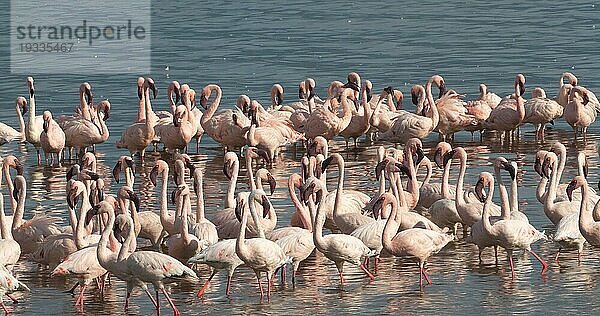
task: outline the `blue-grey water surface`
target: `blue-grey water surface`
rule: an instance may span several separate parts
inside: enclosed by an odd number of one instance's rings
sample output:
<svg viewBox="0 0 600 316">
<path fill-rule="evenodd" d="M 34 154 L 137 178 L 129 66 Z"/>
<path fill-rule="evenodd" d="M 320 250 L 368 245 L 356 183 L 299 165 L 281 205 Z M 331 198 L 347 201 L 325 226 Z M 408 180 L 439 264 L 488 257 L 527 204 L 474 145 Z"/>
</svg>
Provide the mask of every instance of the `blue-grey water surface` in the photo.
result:
<svg viewBox="0 0 600 316">
<path fill-rule="evenodd" d="M 86 76 L 31 74 L 35 77 L 38 113 L 50 108 L 56 116 L 71 112 L 78 101 L 78 87 L 83 80 L 91 82 L 96 99 L 109 98 L 114 109 L 108 122 L 111 138 L 97 148 L 101 172 L 108 177 L 117 157 L 127 153 L 113 146 L 124 128 L 132 122 L 137 109 L 135 81 L 139 75 L 152 76 L 161 91 L 154 110 L 167 108 L 165 88 L 172 79 L 188 83 L 198 91 L 207 83 L 218 83 L 224 90 L 222 108 L 230 108 L 238 95 L 245 93 L 268 104 L 270 86 L 278 81 L 286 88 L 286 101 L 294 100 L 298 82 L 309 76 L 317 80 L 317 93 L 324 97 L 327 84 L 336 79 L 344 81 L 347 73 L 354 70 L 372 81 L 376 91 L 390 84 L 407 94 L 411 85 L 424 82 L 435 73 L 443 74 L 448 87 L 467 94 L 466 99 L 476 99 L 478 83 L 484 82 L 499 95 L 511 94 L 515 73 L 527 75 L 527 97 L 534 86 L 543 86 L 550 97 L 556 94 L 560 73 L 571 70 L 579 77 L 580 83 L 597 92 L 600 87 L 598 1 L 497 1 L 490 5 L 475 1 L 410 3 L 367 1 L 334 2 L 190 1 L 152 1 L 152 69 L 150 74 L 98 75 L 92 73 Z M 297 287 L 277 285 L 269 303 L 260 303 L 253 273 L 241 267 L 234 278 L 231 300 L 224 296 L 225 274 L 217 274 L 203 301 L 194 296 L 201 284 L 183 284 L 171 287 L 172 296 L 184 315 L 215 313 L 248 314 L 338 314 L 364 313 L 425 314 L 536 314 L 599 313 L 597 281 L 600 277 L 599 250 L 586 245 L 581 265 L 577 263 L 576 252 L 565 252 L 559 265 L 551 260 L 558 248 L 548 241 L 532 246 L 551 266 L 545 277 L 539 276 L 540 264 L 529 255 L 516 259 L 516 278 L 513 282 L 503 254 L 497 266 L 489 249 L 484 256 L 485 265 L 478 264 L 476 248 L 461 241 L 452 243 L 431 259 L 428 268 L 434 284 L 419 291 L 417 265 L 406 259 L 384 259 L 376 280 L 368 283 L 357 268 L 347 266 L 347 287 L 340 292 L 335 266 L 321 255 L 309 258 L 302 266 Z M 531 125 L 524 128 L 521 141 L 514 145 L 503 145 L 494 137 L 472 142 L 470 133 L 458 133 L 456 144 L 466 147 L 470 156 L 466 182 L 473 185 L 479 172 L 491 170 L 489 158 L 501 155 L 517 160 L 521 168 L 519 195 L 520 205 L 534 226 L 551 234 L 554 229 L 534 195 L 538 178 L 532 169 L 533 153 L 559 139 L 567 146 L 569 158 L 563 182 L 575 175 L 575 152 L 585 150 L 591 160 L 590 183 L 598 181 L 597 125 L 590 127 L 588 141 L 573 142 L 570 127 L 561 119 L 548 131 L 546 144 L 535 144 Z M 23 259 L 17 269 L 19 278 L 33 290 L 21 296 L 21 303 L 10 307 L 15 314 L 52 315 L 82 314 L 73 307 L 74 298 L 62 292 L 75 281 L 49 277 L 49 272 Z M 25 162 L 25 178 L 29 181 L 27 210 L 44 211 L 67 218 L 64 190 L 66 168 L 37 167 L 33 146 L 13 143 L 0 148 L 0 156 L 12 153 Z M 218 145 L 205 135 L 199 155 L 192 155 L 197 165 L 205 168 L 205 188 L 208 218 L 221 206 L 227 183 L 221 171 L 223 155 Z M 343 141 L 337 140 L 332 151 L 341 152 L 347 161 L 346 186 L 370 192 L 377 190 L 373 174 L 375 149 L 360 142 L 358 150 L 346 150 Z M 14 102 L 16 95 L 26 95 L 25 76 L 9 74 L 8 48 L 1 47 L 0 121 L 15 126 Z M 279 218 L 278 226 L 288 225 L 292 206 L 285 187 L 289 173 L 298 172 L 301 153 L 288 149 L 272 170 L 279 184 L 273 199 Z M 83 313 L 93 315 L 121 315 L 125 293 L 124 283 L 114 280 L 103 299 L 91 289 Z M 139 290 L 133 297 L 130 314 L 153 314 L 149 299 Z M 157 192 L 145 189 L 142 210 L 158 209 Z M 139 174 L 145 176 L 160 154 L 151 154 Z M 437 144 L 437 135 L 430 136 L 423 144 L 428 150 Z M 137 190 L 148 187 L 146 178 L 136 181 Z M 197 272 L 203 283 L 208 271 L 204 266 Z M 162 302 L 163 313 L 171 314 L 167 304 Z M 439 181 L 441 172 L 435 170 L 434 181 Z M 2 13 L 2 23 L 8 21 L 8 13 Z M 7 44 L 7 34 L 0 37 Z M 112 193 L 117 185 L 110 183 Z"/>
</svg>

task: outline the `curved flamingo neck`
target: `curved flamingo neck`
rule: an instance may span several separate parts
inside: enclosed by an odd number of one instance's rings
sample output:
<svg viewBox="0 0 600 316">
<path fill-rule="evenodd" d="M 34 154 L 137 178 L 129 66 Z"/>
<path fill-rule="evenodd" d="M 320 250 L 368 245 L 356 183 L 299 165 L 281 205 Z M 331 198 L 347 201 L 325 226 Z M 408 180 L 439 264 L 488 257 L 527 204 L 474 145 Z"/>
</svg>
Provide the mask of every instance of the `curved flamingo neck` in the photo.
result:
<svg viewBox="0 0 600 316">
<path fill-rule="evenodd" d="M 344 163 L 340 156 L 336 156 L 336 161 L 338 168 L 338 175 L 337 188 L 335 200 L 334 204 L 333 215 L 337 217 L 339 205 L 340 206 L 343 193 L 343 189 L 344 167 Z"/>
<path fill-rule="evenodd" d="M 233 169 L 232 176 L 229 182 L 228 191 L 227 189 L 226 203 L 225 208 L 235 208 L 235 189 L 236 187 L 239 170 L 239 162 L 236 158 L 233 163 Z"/>
<path fill-rule="evenodd" d="M 515 179 L 511 179 L 510 196 L 510 200 L 509 205 L 510 203 L 510 212 L 518 212 L 519 210 L 518 197 L 518 185 L 517 180 L 515 175 Z"/>
<path fill-rule="evenodd" d="M 78 249 L 81 249 L 88 246 L 85 242 L 86 230 L 85 225 L 86 215 L 90 207 L 87 189 L 83 185 L 83 189 L 80 195 L 82 199 L 79 214 L 79 220 L 78 218 L 76 229 L 74 233 L 75 239 L 75 243 Z"/>
<path fill-rule="evenodd" d="M 587 231 L 590 226 L 595 223 L 592 212 L 588 211 L 589 187 L 587 183 L 584 183 L 581 187 L 581 202 L 580 209 L 579 224 L 581 232 Z M 596 212 L 596 209 L 599 208 L 600 203 L 597 203 L 595 206 L 593 211 Z"/>
<path fill-rule="evenodd" d="M 558 164 L 554 163 L 552 169 L 552 173 L 548 190 L 546 194 L 545 207 L 546 210 L 548 211 L 552 209 L 554 205 L 554 202 L 556 198 L 557 188 L 557 176 L 558 178 L 557 171 L 557 165 Z"/>
<path fill-rule="evenodd" d="M 499 191 L 500 199 L 501 213 L 501 217 L 504 219 L 509 219 L 510 217 L 510 205 L 508 195 L 508 193 L 501 174 L 500 169 L 498 166 L 494 166 L 495 176 L 498 182 Z"/>
<path fill-rule="evenodd" d="M 207 86 L 211 93 L 212 95 L 212 92 L 216 92 L 216 96 L 210 106 L 204 113 L 202 117 L 202 122 L 203 124 L 210 120 L 216 111 L 220 103 L 221 98 L 222 96 L 222 92 L 221 88 L 217 85 L 212 84 Z"/>
<path fill-rule="evenodd" d="M 14 198 L 13 194 L 14 190 L 14 186 L 11 175 L 10 174 L 10 167 L 8 164 L 4 163 L 2 167 L 2 171 L 4 175 L 4 179 L 5 179 L 8 190 L 8 192 L 11 208 L 13 215 L 16 211 L 17 206 L 17 202 Z"/>
<path fill-rule="evenodd" d="M 304 206 L 299 200 L 295 191 L 295 187 L 294 183 L 290 180 L 288 187 L 288 191 L 296 212 L 299 216 L 302 222 L 304 228 L 312 232 L 312 226 L 311 219 L 310 215 Z"/>
<path fill-rule="evenodd" d="M 4 211 L 4 201 L 3 194 L 0 193 L 0 237 L 3 239 L 8 239 L 12 240 L 13 239 L 11 230 L 5 225 L 6 219 Z"/>
<path fill-rule="evenodd" d="M 204 202 L 203 185 L 202 172 L 200 169 L 196 169 L 194 174 L 195 176 L 196 186 L 197 190 L 196 195 L 197 200 L 196 211 L 196 223 L 199 223 L 205 220 L 205 209 Z"/>
<path fill-rule="evenodd" d="M 19 125 L 19 130 L 21 135 L 21 140 L 25 140 L 25 125 L 23 116 L 19 105 L 17 105 L 16 108 L 17 117 Z"/>
<path fill-rule="evenodd" d="M 466 204 L 463 196 L 464 192 L 463 186 L 466 169 L 467 156 L 465 152 L 459 156 L 460 162 L 460 169 L 456 187 L 455 195 L 455 199 L 457 206 Z"/>
<path fill-rule="evenodd" d="M 111 257 L 112 253 L 108 248 L 108 244 L 109 238 L 112 233 L 115 221 L 115 214 L 114 209 L 108 211 L 108 220 L 101 235 L 97 248 L 97 257 L 99 262 L 102 266 L 106 266 L 111 261 Z M 129 243 L 124 243 L 121 249 L 123 252 L 123 248 Z"/>
<path fill-rule="evenodd" d="M 254 176 L 252 168 L 252 158 L 248 153 L 246 156 L 246 168 L 248 181 L 250 185 L 251 190 L 256 190 L 257 188 L 254 178 Z"/>
<path fill-rule="evenodd" d="M 24 214 L 25 205 L 26 187 L 23 183 L 21 188 L 20 188 L 16 205 L 16 210 L 13 216 L 12 230 L 18 229 L 24 222 L 23 218 Z"/>
<path fill-rule="evenodd" d="M 160 215 L 161 223 L 162 223 L 164 227 L 166 225 L 164 224 L 168 222 L 167 198 L 168 192 L 167 194 L 168 184 L 168 171 L 169 173 L 168 167 L 165 167 L 162 172 L 161 178 L 162 178 L 161 196 L 160 209 Z"/>
<path fill-rule="evenodd" d="M 391 212 L 388 217 L 382 233 L 382 242 L 384 249 L 393 249 L 392 239 L 395 235 L 398 230 L 398 228 L 401 224 L 401 220 L 398 216 L 398 201 L 394 198 L 386 199 L 382 207 L 382 212 L 387 206 L 391 204 Z"/>
<path fill-rule="evenodd" d="M 433 129 L 438 126 L 439 120 L 439 113 L 433 97 L 431 89 L 433 80 L 431 79 L 427 82 L 426 89 L 426 97 L 430 105 L 429 109 L 427 112 L 427 117 L 429 117 L 432 121 Z"/>
<path fill-rule="evenodd" d="M 548 182 L 548 180 L 547 178 L 542 176 L 540 180 L 536 189 L 536 198 L 537 198 L 539 202 L 544 203 L 547 196 L 546 190 L 546 186 Z"/>
<path fill-rule="evenodd" d="M 84 89 L 80 89 L 79 93 L 80 97 L 80 109 L 82 117 L 87 120 L 91 120 L 91 115 L 90 111 L 89 106 L 84 96 L 85 91 Z"/>
<path fill-rule="evenodd" d="M 493 226 L 492 226 L 489 218 L 489 214 L 492 202 L 493 193 L 494 189 L 494 184 L 493 180 L 490 180 L 489 188 L 488 191 L 489 191 L 487 196 L 486 197 L 483 207 L 482 216 L 482 222 L 484 230 L 489 234 L 493 236 L 494 234 Z"/>
<path fill-rule="evenodd" d="M 444 167 L 442 178 L 442 182 L 441 187 L 442 195 L 444 199 L 450 199 L 452 198 L 450 193 L 449 186 L 449 179 L 452 160 L 451 160 L 447 162 L 447 163 Z"/>
<path fill-rule="evenodd" d="M 243 209 L 242 219 L 241 221 L 239 234 L 236 241 L 236 252 L 240 259 L 244 260 L 251 257 L 250 251 L 245 243 L 246 228 L 248 219 L 248 212 Z M 254 209 L 253 202 L 249 202 L 249 209 Z M 256 223 L 258 228 L 260 223 Z M 249 199 L 253 197 L 249 197 Z"/>
</svg>

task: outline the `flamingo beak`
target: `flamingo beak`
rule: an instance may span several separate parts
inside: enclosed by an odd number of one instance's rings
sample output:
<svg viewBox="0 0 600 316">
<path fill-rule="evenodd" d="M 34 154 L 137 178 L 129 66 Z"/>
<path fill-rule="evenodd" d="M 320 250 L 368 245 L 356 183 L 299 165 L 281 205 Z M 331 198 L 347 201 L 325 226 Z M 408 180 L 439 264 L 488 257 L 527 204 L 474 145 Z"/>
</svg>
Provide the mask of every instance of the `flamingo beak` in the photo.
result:
<svg viewBox="0 0 600 316">
<path fill-rule="evenodd" d="M 243 200 L 239 199 L 237 203 L 235 209 L 235 213 L 236 219 L 240 222 L 242 221 L 242 217 L 244 209 L 244 204 Z"/>
<path fill-rule="evenodd" d="M 133 192 L 128 192 L 128 199 L 133 202 L 134 202 L 135 207 L 138 212 L 140 209 L 140 200 L 138 196 L 135 192 L 131 191 Z"/>
<path fill-rule="evenodd" d="M 261 203 L 263 207 L 263 218 L 267 217 L 269 212 L 271 209 L 271 204 L 269 200 L 265 194 L 264 196 L 263 194 Z"/>
<path fill-rule="evenodd" d="M 276 187 L 276 181 L 274 177 L 270 174 L 268 174 L 268 180 L 270 192 L 270 195 L 273 195 L 274 191 Z"/>
<path fill-rule="evenodd" d="M 475 194 L 479 201 L 483 203 L 484 202 L 486 198 L 486 194 L 484 190 L 484 183 L 482 178 L 480 178 L 476 184 L 475 189 Z"/>
<path fill-rule="evenodd" d="M 504 170 L 508 171 L 510 175 L 511 179 L 511 180 L 515 180 L 516 176 L 516 171 L 515 169 L 510 162 L 506 162 L 508 163 L 503 163 L 503 166 Z"/>
<path fill-rule="evenodd" d="M 566 191 L 569 201 L 571 201 L 573 200 L 573 196 L 572 195 L 574 190 L 575 190 L 577 182 L 574 180 L 572 181 L 571 181 L 567 187 Z"/>
<path fill-rule="evenodd" d="M 149 176 L 151 182 L 153 186 L 155 186 L 157 185 L 158 167 L 156 166 L 154 166 Z"/>
<path fill-rule="evenodd" d="M 122 164 L 122 163 L 119 159 L 115 165 L 112 171 L 113 178 L 115 179 L 116 183 L 119 183 L 120 181 L 120 176 Z"/>
</svg>

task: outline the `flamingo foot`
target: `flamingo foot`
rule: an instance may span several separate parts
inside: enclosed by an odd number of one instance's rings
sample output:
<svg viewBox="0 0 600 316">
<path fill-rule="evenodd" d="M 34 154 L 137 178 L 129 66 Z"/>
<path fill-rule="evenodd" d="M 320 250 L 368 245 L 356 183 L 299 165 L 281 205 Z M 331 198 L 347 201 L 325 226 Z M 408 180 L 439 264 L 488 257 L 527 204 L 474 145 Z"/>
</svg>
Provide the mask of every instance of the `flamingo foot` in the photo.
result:
<svg viewBox="0 0 600 316">
<path fill-rule="evenodd" d="M 174 304 L 172 300 L 165 289 L 163 287 L 162 291 L 165 296 L 167 299 L 172 309 L 175 316 L 179 316 L 180 314 L 179 310 L 177 308 Z"/>
<path fill-rule="evenodd" d="M 12 300 L 13 304 L 17 304 L 20 302 L 11 294 L 7 294 L 8 297 Z"/>
</svg>

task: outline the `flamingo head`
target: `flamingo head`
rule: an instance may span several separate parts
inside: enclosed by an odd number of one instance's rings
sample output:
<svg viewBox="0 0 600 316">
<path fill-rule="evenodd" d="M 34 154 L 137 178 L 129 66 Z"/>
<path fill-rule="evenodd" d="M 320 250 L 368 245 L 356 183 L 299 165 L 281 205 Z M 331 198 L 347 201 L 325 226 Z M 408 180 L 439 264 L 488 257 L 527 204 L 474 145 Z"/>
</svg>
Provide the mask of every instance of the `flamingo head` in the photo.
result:
<svg viewBox="0 0 600 316">
<path fill-rule="evenodd" d="M 493 188 L 493 181 L 494 183 L 493 177 L 490 173 L 486 172 L 481 172 L 477 182 L 475 186 L 475 194 L 479 201 L 483 203 L 486 199 L 489 193 L 485 191 L 486 187 L 490 190 Z"/>
<path fill-rule="evenodd" d="M 572 201 L 573 197 L 572 195 L 574 190 L 575 190 L 587 184 L 585 177 L 578 175 L 580 176 L 577 176 L 571 181 L 567 187 L 566 191 L 569 201 Z"/>
<path fill-rule="evenodd" d="M 147 89 L 150 89 L 153 93 L 153 99 L 157 99 L 156 98 L 158 94 L 158 90 L 152 78 L 148 77 L 147 79 L 146 77 L 145 83 L 144 83 Z"/>
<path fill-rule="evenodd" d="M 28 91 L 30 95 L 30 97 L 34 96 L 34 81 L 33 77 L 29 76 L 26 80 L 28 88 Z"/>
</svg>

